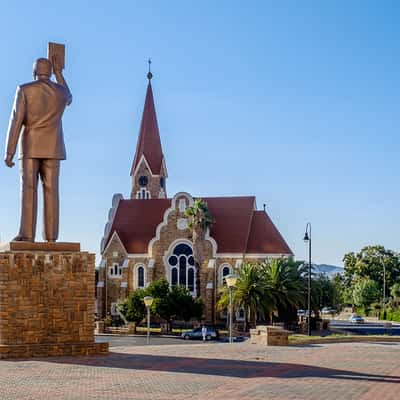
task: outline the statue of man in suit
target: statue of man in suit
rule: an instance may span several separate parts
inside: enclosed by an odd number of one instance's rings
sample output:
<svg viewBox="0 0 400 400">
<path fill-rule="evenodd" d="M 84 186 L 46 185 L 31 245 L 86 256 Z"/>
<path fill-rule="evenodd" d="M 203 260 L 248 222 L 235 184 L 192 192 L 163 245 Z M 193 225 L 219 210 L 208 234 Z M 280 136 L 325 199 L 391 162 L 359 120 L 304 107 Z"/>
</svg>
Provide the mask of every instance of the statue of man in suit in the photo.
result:
<svg viewBox="0 0 400 400">
<path fill-rule="evenodd" d="M 10 168 L 15 165 L 13 161 L 18 141 L 21 179 L 21 218 L 19 234 L 12 240 L 33 242 L 35 238 L 37 213 L 37 189 L 39 177 L 42 183 L 44 202 L 44 218 L 43 239 L 49 242 L 57 241 L 59 226 L 59 180 L 60 160 L 66 159 L 62 125 L 62 116 L 65 109 L 72 101 L 72 96 L 62 74 L 62 66 L 58 65 L 56 58 L 51 61 L 45 58 L 39 58 L 34 64 L 33 71 L 34 81 L 20 86 L 17 89 L 8 129 L 6 144 L 5 164 Z M 50 80 L 53 69 L 57 82 Z"/>
</svg>

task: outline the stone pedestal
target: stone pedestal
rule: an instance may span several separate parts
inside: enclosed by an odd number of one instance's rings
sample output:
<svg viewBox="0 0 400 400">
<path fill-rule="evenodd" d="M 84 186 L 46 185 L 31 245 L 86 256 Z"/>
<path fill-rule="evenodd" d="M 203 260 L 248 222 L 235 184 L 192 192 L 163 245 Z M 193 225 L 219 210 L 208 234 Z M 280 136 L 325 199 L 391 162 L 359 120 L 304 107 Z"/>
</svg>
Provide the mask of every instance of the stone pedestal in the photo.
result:
<svg viewBox="0 0 400 400">
<path fill-rule="evenodd" d="M 30 243 L 27 248 L 19 242 L 15 247 L 12 243 L 0 253 L 0 358 L 71 355 L 106 354 L 108 350 L 108 343 L 94 343 L 94 271 L 95 255 L 79 251 L 79 244 L 53 243 Z"/>
<path fill-rule="evenodd" d="M 250 344 L 261 344 L 269 346 L 288 346 L 288 336 L 289 332 L 279 327 L 260 325 L 254 329 L 250 329 Z"/>
</svg>

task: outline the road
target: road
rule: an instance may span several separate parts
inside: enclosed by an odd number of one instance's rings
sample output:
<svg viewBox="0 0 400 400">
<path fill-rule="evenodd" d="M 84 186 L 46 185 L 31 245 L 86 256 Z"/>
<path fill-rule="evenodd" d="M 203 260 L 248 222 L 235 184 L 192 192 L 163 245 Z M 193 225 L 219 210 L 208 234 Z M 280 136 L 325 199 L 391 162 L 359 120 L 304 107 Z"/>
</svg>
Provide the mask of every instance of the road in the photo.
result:
<svg viewBox="0 0 400 400">
<path fill-rule="evenodd" d="M 249 343 L 225 344 L 202 343 L 198 341 L 181 341 L 177 339 L 158 338 L 185 344 L 181 345 L 111 347 L 110 355 L 96 356 L 73 356 L 7 360 L 0 360 L 0 400 L 42 400 L 46 399 L 69 400 L 129 400 L 133 399 L 148 400 L 203 400 L 207 399 L 220 400 L 294 400 L 398 400 L 400 383 L 400 343 L 337 343 L 283 347 L 258 345 Z M 124 339 L 135 343 L 143 342 L 143 338 L 130 336 Z"/>
<path fill-rule="evenodd" d="M 142 346 L 147 344 L 146 340 L 146 336 L 142 336 L 126 335 L 122 336 L 112 335 L 96 335 L 96 342 L 109 342 L 110 347 L 121 347 Z M 198 340 L 192 340 L 186 341 L 182 339 L 175 337 L 153 336 L 150 339 L 150 345 L 169 345 L 198 344 L 202 342 Z"/>
<path fill-rule="evenodd" d="M 337 332 L 347 332 L 355 334 L 368 335 L 386 334 L 391 335 L 400 335 L 400 324 L 393 323 L 391 328 L 386 328 L 383 323 L 379 322 L 367 322 L 367 321 L 362 324 L 357 324 L 351 323 L 346 320 L 331 320 L 330 325 L 330 330 Z"/>
</svg>

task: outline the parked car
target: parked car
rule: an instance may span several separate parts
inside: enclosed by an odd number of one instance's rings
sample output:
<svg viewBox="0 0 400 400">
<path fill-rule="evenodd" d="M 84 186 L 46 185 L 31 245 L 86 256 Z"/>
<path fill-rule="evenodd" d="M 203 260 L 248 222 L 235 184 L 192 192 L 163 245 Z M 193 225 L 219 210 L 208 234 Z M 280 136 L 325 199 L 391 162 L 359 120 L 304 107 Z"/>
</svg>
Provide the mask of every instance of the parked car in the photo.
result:
<svg viewBox="0 0 400 400">
<path fill-rule="evenodd" d="M 309 311 L 308 310 L 304 310 L 300 309 L 298 310 L 297 311 L 297 316 L 300 317 L 304 317 L 309 315 Z M 315 314 L 313 310 L 311 313 L 311 317 L 315 317 Z"/>
<path fill-rule="evenodd" d="M 182 339 L 188 340 L 193 339 L 203 340 L 202 339 L 202 328 L 200 327 L 194 329 L 190 331 L 183 332 L 181 335 Z M 218 331 L 215 328 L 211 327 L 207 327 L 206 340 L 214 340 L 218 339 L 219 335 Z"/>
<path fill-rule="evenodd" d="M 355 314 L 352 314 L 349 318 L 349 322 L 357 324 L 361 324 L 364 323 L 364 319 L 360 316 Z"/>
<path fill-rule="evenodd" d="M 323 309 L 322 307 L 321 313 L 324 314 L 334 314 L 336 313 L 336 309 L 332 307 L 324 307 Z"/>
</svg>

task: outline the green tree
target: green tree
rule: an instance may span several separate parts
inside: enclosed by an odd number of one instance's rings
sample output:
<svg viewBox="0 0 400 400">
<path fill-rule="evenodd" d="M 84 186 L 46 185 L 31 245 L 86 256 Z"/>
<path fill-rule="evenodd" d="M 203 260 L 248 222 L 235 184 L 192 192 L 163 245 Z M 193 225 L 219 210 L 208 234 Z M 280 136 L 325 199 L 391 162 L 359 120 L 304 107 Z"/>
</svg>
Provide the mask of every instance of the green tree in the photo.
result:
<svg viewBox="0 0 400 400">
<path fill-rule="evenodd" d="M 166 279 L 160 279 L 159 280 L 153 281 L 145 291 L 146 295 L 151 295 L 154 299 L 152 306 L 152 312 L 167 322 L 167 331 L 170 331 L 172 321 L 174 320 L 181 319 L 185 321 L 188 321 L 193 318 L 200 320 L 202 317 L 204 305 L 202 299 L 194 299 L 186 287 L 180 285 L 171 287 Z"/>
<path fill-rule="evenodd" d="M 400 255 L 391 250 L 386 249 L 382 246 L 377 245 L 375 246 L 367 246 L 361 249 L 361 251 L 357 253 L 351 252 L 344 255 L 345 283 L 347 287 L 351 287 L 357 281 L 362 278 L 367 278 L 377 282 L 380 292 L 383 293 L 383 284 L 384 266 L 386 271 L 386 285 L 388 288 L 400 280 Z"/>
<path fill-rule="evenodd" d="M 171 303 L 169 295 L 170 291 L 170 287 L 169 282 L 165 279 L 160 279 L 150 283 L 148 287 L 145 291 L 146 295 L 154 297 L 153 303 L 151 307 L 151 312 L 167 322 L 167 332 L 169 332 L 172 320 L 176 315 L 176 307 Z"/>
<path fill-rule="evenodd" d="M 173 309 L 174 307 L 176 311 L 175 318 L 183 320 L 187 322 L 193 319 L 201 320 L 203 315 L 204 304 L 201 298 L 194 299 L 186 287 L 182 286 L 175 286 L 170 289 L 168 302 L 169 301 Z"/>
<path fill-rule="evenodd" d="M 393 303 L 395 307 L 398 307 L 400 300 L 400 283 L 394 283 L 390 290 L 390 295 L 391 295 L 393 299 Z"/>
<path fill-rule="evenodd" d="M 136 325 L 140 324 L 145 317 L 146 313 L 146 310 L 143 299 L 145 295 L 145 291 L 141 289 L 136 289 L 126 298 L 124 302 L 119 305 L 119 308 L 122 313 L 129 322 L 135 322 L 135 334 L 136 332 Z"/>
<path fill-rule="evenodd" d="M 302 263 L 287 259 L 281 258 L 259 264 L 247 263 L 243 264 L 239 272 L 237 282 L 233 294 L 233 302 L 236 310 L 242 308 L 245 310 L 245 326 L 247 330 L 250 322 L 254 326 L 259 313 L 263 318 L 273 321 L 275 317 L 283 321 L 291 321 L 297 318 L 297 308 L 304 303 L 304 280 L 303 276 L 304 270 Z M 229 306 L 229 289 L 226 287 L 221 290 L 221 296 L 217 304 L 217 310 L 227 310 Z"/>
<path fill-rule="evenodd" d="M 338 303 L 334 302 L 337 300 L 337 282 L 335 284 L 334 280 L 323 274 L 318 274 L 320 275 L 315 276 L 312 282 L 312 300 L 313 308 L 314 312 L 317 312 L 324 307 L 336 307 Z"/>
<path fill-rule="evenodd" d="M 192 231 L 193 254 L 196 270 L 196 288 L 197 296 L 200 296 L 200 272 L 204 257 L 204 251 L 205 237 L 207 230 L 211 227 L 213 220 L 212 216 L 209 211 L 207 204 L 203 199 L 196 199 L 191 207 L 187 207 L 185 213 L 188 218 L 189 227 Z"/>
<path fill-rule="evenodd" d="M 265 284 L 264 291 L 269 294 L 263 303 L 265 312 L 269 312 L 269 319 L 273 322 L 274 316 L 284 321 L 296 320 L 297 316 L 297 309 L 304 304 L 305 282 L 304 275 L 306 269 L 303 262 L 296 262 L 291 258 L 282 258 L 269 261 L 265 261 L 261 266 L 262 279 Z"/>
<path fill-rule="evenodd" d="M 332 278 L 332 284 L 334 288 L 333 300 L 332 304 L 337 310 L 341 309 L 341 308 L 344 303 L 344 296 L 345 298 L 344 289 L 344 278 L 341 274 L 337 273 Z"/>
<path fill-rule="evenodd" d="M 379 288 L 377 283 L 371 279 L 367 278 L 363 278 L 356 282 L 353 289 L 353 300 L 355 305 L 361 307 L 368 308 L 373 303 L 379 300 L 380 294 Z"/>
<path fill-rule="evenodd" d="M 242 308 L 245 310 L 245 329 L 247 330 L 250 321 L 256 322 L 255 321 L 258 311 L 264 311 L 268 303 L 267 299 L 269 295 L 265 290 L 265 282 L 263 281 L 258 264 L 244 263 L 238 273 L 238 279 L 233 294 L 233 302 L 235 310 Z M 225 286 L 221 292 L 221 296 L 217 304 L 217 309 L 221 311 L 229 309 L 229 289 Z"/>
</svg>

